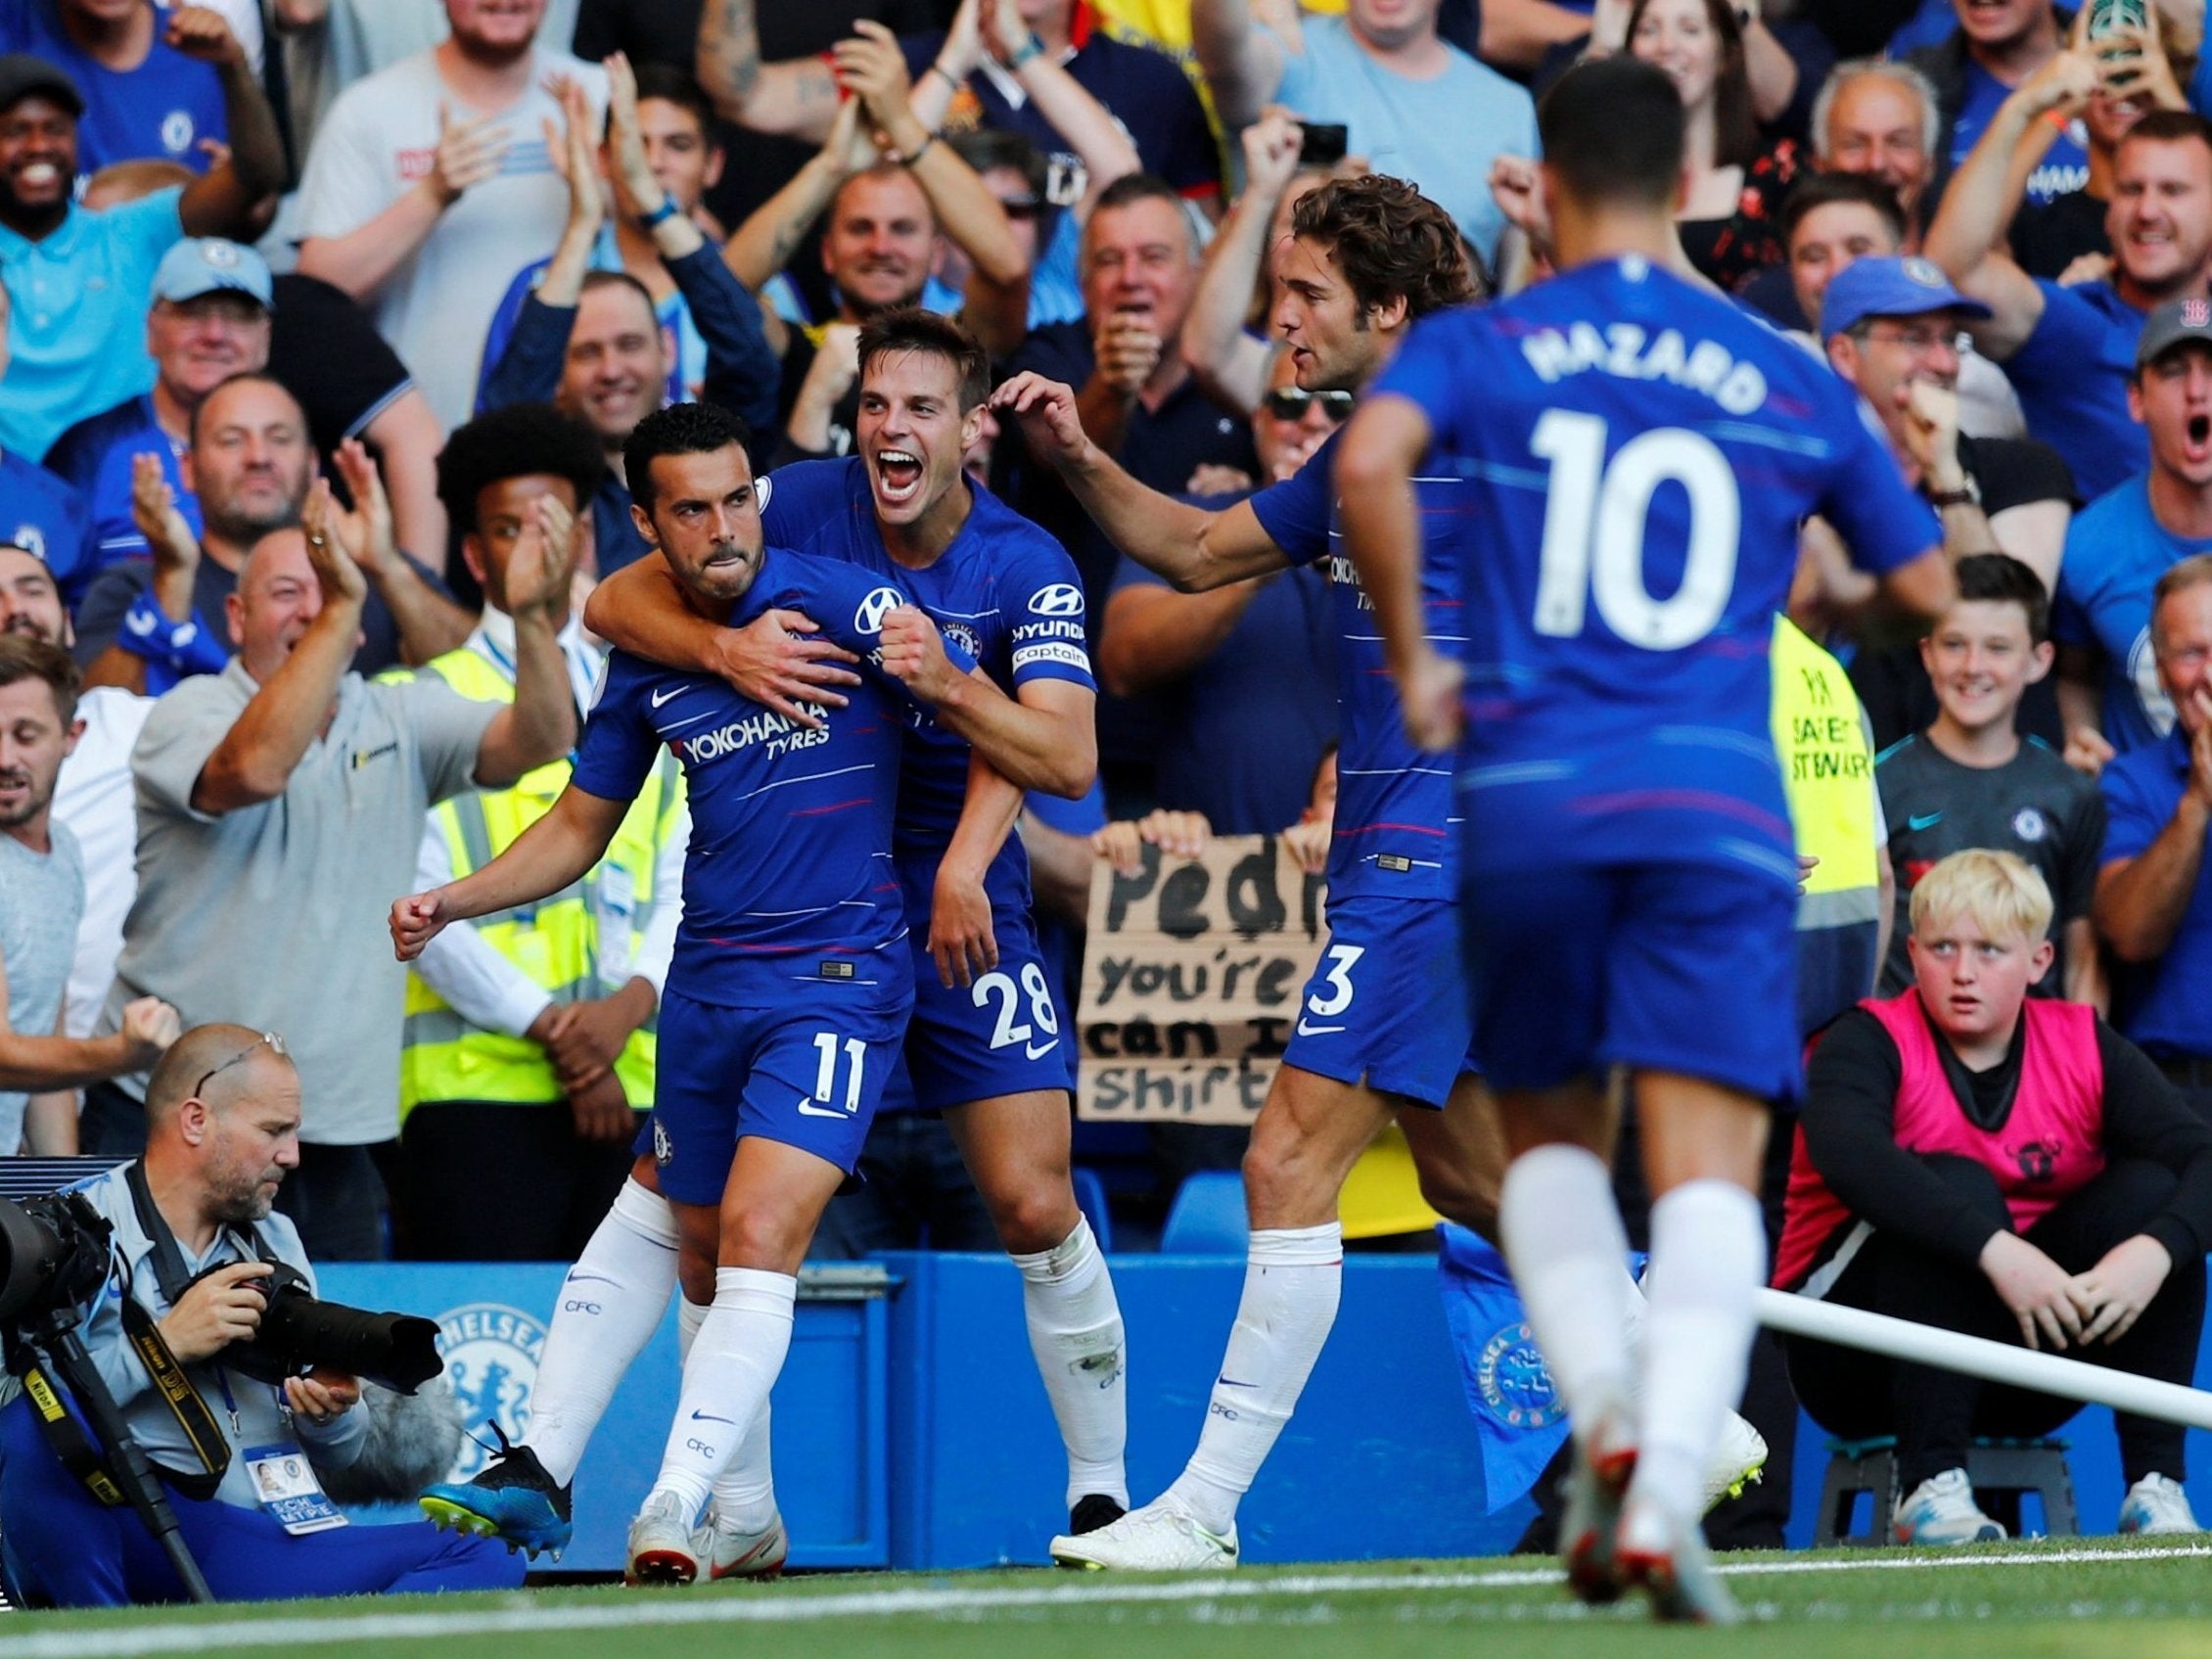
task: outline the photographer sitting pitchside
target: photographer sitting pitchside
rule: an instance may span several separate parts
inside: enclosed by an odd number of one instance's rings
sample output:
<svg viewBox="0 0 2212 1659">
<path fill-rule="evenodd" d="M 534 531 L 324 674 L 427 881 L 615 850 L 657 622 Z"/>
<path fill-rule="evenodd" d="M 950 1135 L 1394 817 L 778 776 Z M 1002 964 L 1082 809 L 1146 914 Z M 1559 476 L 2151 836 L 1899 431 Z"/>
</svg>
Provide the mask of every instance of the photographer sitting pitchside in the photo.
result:
<svg viewBox="0 0 2212 1659">
<path fill-rule="evenodd" d="M 300 1159 L 300 1083 L 280 1039 L 237 1025 L 206 1025 L 183 1035 L 154 1071 L 147 1093 L 149 1139 L 144 1161 L 115 1169 L 77 1189 L 113 1227 L 108 1286 L 83 1313 L 77 1333 L 142 1449 L 159 1468 L 186 1544 L 219 1600 L 519 1587 L 524 1563 L 485 1541 L 449 1538 L 424 1523 L 353 1528 L 322 1492 L 315 1472 L 351 1466 L 367 1438 L 358 1378 L 322 1365 L 274 1385 L 244 1375 L 237 1359 L 261 1329 L 272 1260 L 313 1277 L 294 1224 L 271 1209 L 278 1187 Z M 0 1412 L 0 1556 L 11 1600 L 68 1607 L 138 1604 L 183 1598 L 177 1573 L 130 1507 L 105 1507 L 51 1449 L 29 1397 L 19 1397 Z M 172 1410 L 139 1357 L 150 1331 L 159 1332 L 207 1411 Z M 203 1457 L 186 1426 L 195 1422 L 218 1437 Z M 126 1298 L 151 1320 L 125 1316 Z"/>
</svg>

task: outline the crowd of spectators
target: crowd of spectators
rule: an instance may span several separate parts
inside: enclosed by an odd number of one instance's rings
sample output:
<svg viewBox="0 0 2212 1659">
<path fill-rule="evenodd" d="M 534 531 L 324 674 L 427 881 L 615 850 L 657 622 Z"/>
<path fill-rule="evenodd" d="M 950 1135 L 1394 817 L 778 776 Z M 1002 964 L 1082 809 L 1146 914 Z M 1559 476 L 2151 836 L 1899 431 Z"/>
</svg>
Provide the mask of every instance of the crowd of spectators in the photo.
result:
<svg viewBox="0 0 2212 1659">
<path fill-rule="evenodd" d="M 0 630 L 39 646 L 0 661 L 0 1137 L 9 1153 L 128 1152 L 143 1142 L 145 1075 L 181 1019 L 281 1030 L 304 1087 L 303 1161 L 283 1195 L 312 1255 L 569 1255 L 619 1183 L 633 1115 L 651 1105 L 653 1022 L 688 822 L 669 783 L 577 894 L 462 935 L 409 975 L 381 940 L 390 899 L 495 853 L 527 823 L 508 797 L 556 794 L 603 649 L 579 621 L 591 583 L 643 554 L 621 460 L 630 431 L 664 403 L 705 397 L 745 418 L 757 469 L 853 450 L 860 324 L 899 304 L 957 313 L 1005 376 L 1030 369 L 1072 387 L 1084 435 L 1139 483 L 1218 510 L 1294 473 L 1351 414 L 1353 390 L 1306 388 L 1274 308 L 1306 279 L 1278 263 L 1295 204 L 1334 174 L 1406 177 L 1458 226 L 1479 297 L 1543 279 L 1549 233 L 1536 177 L 1535 99 L 1580 56 L 1632 53 L 1672 77 L 1688 116 L 1678 266 L 1788 330 L 1859 391 L 1906 479 L 1939 513 L 1960 598 L 1924 642 L 1895 637 L 1830 528 L 1808 523 L 1790 619 L 1846 665 L 1864 714 L 1834 764 L 1877 796 L 1850 863 L 1855 963 L 1832 1007 L 1909 989 L 1913 887 L 1941 859 L 1972 847 L 2018 854 L 2050 890 L 2056 962 L 2031 992 L 2092 1005 L 2212 1113 L 2212 73 L 2200 4 L 2156 0 L 2143 24 L 2009 0 L 0 0 Z M 1100 787 L 1078 806 L 1036 801 L 1024 822 L 1045 921 L 1080 936 L 1087 862 L 1326 823 L 1336 724 L 1326 565 L 1178 593 L 1114 544 L 1055 468 L 985 414 L 969 472 L 1063 542 L 1082 576 L 1099 682 Z M 907 1233 L 972 1243 L 983 1226 L 941 1129 L 887 1116 L 881 1184 L 925 1190 Z"/>
</svg>

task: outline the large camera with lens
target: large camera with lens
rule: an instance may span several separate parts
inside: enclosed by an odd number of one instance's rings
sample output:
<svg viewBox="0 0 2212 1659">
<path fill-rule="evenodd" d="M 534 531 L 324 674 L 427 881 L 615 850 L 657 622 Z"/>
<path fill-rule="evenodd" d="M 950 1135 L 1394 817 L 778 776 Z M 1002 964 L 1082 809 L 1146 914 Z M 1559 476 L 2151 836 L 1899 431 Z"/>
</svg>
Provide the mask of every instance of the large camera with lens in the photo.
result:
<svg viewBox="0 0 2212 1659">
<path fill-rule="evenodd" d="M 442 1372 L 435 1322 L 416 1316 L 363 1311 L 315 1298 L 302 1274 L 284 1263 L 264 1258 L 268 1276 L 254 1281 L 267 1302 L 256 1336 L 222 1351 L 222 1362 L 250 1377 L 275 1385 L 317 1364 L 372 1381 L 408 1395 Z M 15 1327 L 84 1306 L 97 1294 L 109 1274 L 111 1225 L 81 1193 L 63 1193 L 18 1202 L 0 1201 L 0 1326 Z"/>
<path fill-rule="evenodd" d="M 18 1202 L 0 1202 L 0 1325 L 10 1325 L 45 1313 L 81 1306 L 92 1298 L 105 1282 L 110 1267 L 110 1224 L 81 1194 L 64 1192 Z"/>
<path fill-rule="evenodd" d="M 428 1318 L 388 1313 L 372 1313 L 318 1299 L 308 1287 L 305 1276 L 288 1265 L 264 1256 L 267 1277 L 244 1281 L 261 1291 L 266 1305 L 255 1336 L 222 1350 L 221 1362 L 246 1376 L 275 1386 L 317 1365 L 365 1379 L 406 1395 L 442 1373 L 442 1360 L 436 1349 L 438 1326 Z M 219 1269 L 218 1266 L 196 1277 L 192 1284 Z"/>
</svg>

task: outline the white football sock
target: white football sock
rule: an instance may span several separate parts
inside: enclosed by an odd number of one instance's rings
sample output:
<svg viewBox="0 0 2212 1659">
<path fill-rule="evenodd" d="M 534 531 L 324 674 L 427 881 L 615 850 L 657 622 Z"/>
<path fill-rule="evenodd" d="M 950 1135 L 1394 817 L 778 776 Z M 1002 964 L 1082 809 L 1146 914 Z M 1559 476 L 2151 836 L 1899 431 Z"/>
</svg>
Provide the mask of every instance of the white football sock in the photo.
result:
<svg viewBox="0 0 2212 1659">
<path fill-rule="evenodd" d="M 686 1525 L 696 1525 L 715 1482 L 738 1447 L 744 1432 L 760 1413 L 787 1356 L 792 1333 L 797 1282 L 795 1275 L 744 1268 L 718 1267 L 715 1297 L 684 1365 L 683 1385 L 661 1468 L 648 1501 L 667 1492 L 678 1497 Z"/>
<path fill-rule="evenodd" d="M 1678 1519 L 1695 1522 L 1703 1506 L 1703 1477 L 1725 1424 L 1743 1390 L 1755 1328 L 1754 1298 L 1763 1278 L 1767 1256 L 1764 1225 L 1757 1198 L 1740 1187 L 1719 1179 L 1696 1179 L 1679 1186 L 1652 1204 L 1651 1216 L 1652 1260 L 1639 1415 L 1639 1457 L 1632 1491 Z"/>
<path fill-rule="evenodd" d="M 1629 1282 L 1624 1271 L 1627 1245 L 1605 1163 L 1585 1148 L 1555 1144 L 1536 1147 L 1513 1160 L 1504 1175 L 1499 1202 L 1499 1235 L 1534 1336 L 1579 1436 L 1590 1432 L 1607 1412 L 1623 1409 L 1629 1401 Z"/>
<path fill-rule="evenodd" d="M 748 1425 L 726 1466 L 714 1482 L 714 1505 L 718 1529 L 747 1535 L 764 1530 L 776 1514 L 770 1457 L 770 1404 L 764 1399 L 754 1421 Z M 685 1361 L 711 1308 L 682 1299 L 679 1303 L 679 1359 Z"/>
<path fill-rule="evenodd" d="M 1341 1294 L 1343 1247 L 1340 1222 L 1308 1227 L 1256 1230 L 1250 1234 L 1247 1272 L 1235 1319 L 1196 1452 L 1166 1495 L 1212 1532 L 1224 1534 L 1233 1523 L 1237 1507 L 1289 1418 L 1333 1325 Z"/>
<path fill-rule="evenodd" d="M 1129 1497 L 1124 1461 L 1126 1442 L 1125 1330 L 1111 1277 L 1087 1220 L 1080 1219 L 1074 1231 L 1054 1249 L 1037 1254 L 1010 1254 L 1023 1279 L 1024 1311 L 1031 1346 L 1067 1452 L 1068 1469 L 1066 1500 L 1072 1507 L 1084 1495 L 1104 1494 L 1127 1507 Z"/>
<path fill-rule="evenodd" d="M 777 1516 L 771 1454 L 771 1405 L 764 1396 L 754 1418 L 748 1425 L 727 1465 L 714 1483 L 714 1506 L 718 1531 L 736 1535 L 756 1534 L 765 1530 Z"/>
<path fill-rule="evenodd" d="M 625 1183 L 563 1283 L 538 1366 L 525 1441 L 556 1484 L 571 1484 L 589 1440 L 624 1374 L 660 1324 L 676 1278 L 678 1237 L 673 1214 L 667 1202 L 632 1179 Z"/>
</svg>

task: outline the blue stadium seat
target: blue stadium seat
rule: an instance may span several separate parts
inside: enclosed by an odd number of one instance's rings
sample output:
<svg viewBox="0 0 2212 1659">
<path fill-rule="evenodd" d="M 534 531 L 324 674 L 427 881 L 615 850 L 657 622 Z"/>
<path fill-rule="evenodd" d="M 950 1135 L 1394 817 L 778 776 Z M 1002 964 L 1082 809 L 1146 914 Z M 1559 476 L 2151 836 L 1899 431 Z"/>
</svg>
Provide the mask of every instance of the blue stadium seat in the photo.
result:
<svg viewBox="0 0 2212 1659">
<path fill-rule="evenodd" d="M 1159 1243 L 1163 1254 L 1243 1255 L 1247 1248 L 1249 1229 L 1241 1175 L 1235 1171 L 1194 1173 L 1185 1178 L 1172 1206 Z"/>
<path fill-rule="evenodd" d="M 1072 1169 L 1074 1194 L 1081 1213 L 1089 1223 L 1100 1252 L 1110 1252 L 1112 1248 L 1112 1227 L 1104 1183 L 1096 1172 L 1083 1166 Z"/>
</svg>

